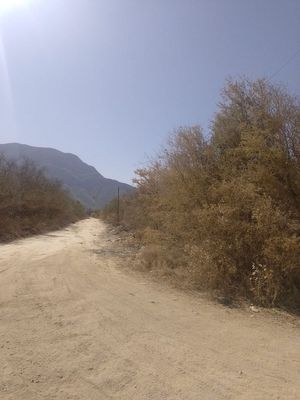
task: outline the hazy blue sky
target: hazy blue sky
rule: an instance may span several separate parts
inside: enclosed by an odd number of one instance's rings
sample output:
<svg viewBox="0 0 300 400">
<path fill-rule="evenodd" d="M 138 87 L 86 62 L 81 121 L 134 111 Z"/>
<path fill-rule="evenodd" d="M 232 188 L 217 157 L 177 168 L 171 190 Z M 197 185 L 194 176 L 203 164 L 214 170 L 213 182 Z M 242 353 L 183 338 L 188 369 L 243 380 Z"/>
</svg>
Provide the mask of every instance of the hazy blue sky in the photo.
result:
<svg viewBox="0 0 300 400">
<path fill-rule="evenodd" d="M 146 158 L 157 152 L 167 136 L 178 126 L 200 124 L 206 129 L 216 109 L 220 91 L 227 76 L 270 77 L 299 50 L 299 54 L 274 76 L 273 80 L 285 84 L 292 93 L 300 95 L 300 0 L 17 0 L 26 3 L 27 7 L 20 7 L 0 12 L 0 142 L 19 142 L 33 145 L 52 147 L 79 155 L 83 160 L 93 165 L 106 176 L 130 182 L 134 169 L 142 165 Z"/>
</svg>

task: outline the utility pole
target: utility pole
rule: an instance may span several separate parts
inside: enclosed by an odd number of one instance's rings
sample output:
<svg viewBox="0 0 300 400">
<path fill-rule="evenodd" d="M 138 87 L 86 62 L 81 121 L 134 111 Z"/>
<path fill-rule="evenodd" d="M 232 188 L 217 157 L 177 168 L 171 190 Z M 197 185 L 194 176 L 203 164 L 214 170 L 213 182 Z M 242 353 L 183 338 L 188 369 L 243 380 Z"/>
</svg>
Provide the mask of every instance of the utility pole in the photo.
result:
<svg viewBox="0 0 300 400">
<path fill-rule="evenodd" d="M 119 185 L 118 188 L 117 203 L 117 225 L 121 224 L 120 223 L 120 194 Z"/>
</svg>

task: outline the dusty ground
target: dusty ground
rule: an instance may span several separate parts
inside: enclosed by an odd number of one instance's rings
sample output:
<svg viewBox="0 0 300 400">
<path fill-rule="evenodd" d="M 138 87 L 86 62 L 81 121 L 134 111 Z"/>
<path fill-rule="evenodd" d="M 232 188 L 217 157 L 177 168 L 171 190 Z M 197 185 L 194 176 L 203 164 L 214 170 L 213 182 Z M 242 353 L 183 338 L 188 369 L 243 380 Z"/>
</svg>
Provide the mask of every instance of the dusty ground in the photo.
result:
<svg viewBox="0 0 300 400">
<path fill-rule="evenodd" d="M 102 223 L 94 219 L 81 222 L 65 230 L 0 246 L 0 355 L 1 365 L 0 398 L 17 400 L 60 399 L 100 400 L 105 399 L 202 400 L 237 399 L 241 400 L 300 399 L 300 334 L 299 323 L 296 319 L 263 312 L 253 314 L 248 310 L 229 309 L 151 281 L 141 275 L 130 273 L 122 268 L 126 260 L 119 251 L 112 235 Z"/>
</svg>

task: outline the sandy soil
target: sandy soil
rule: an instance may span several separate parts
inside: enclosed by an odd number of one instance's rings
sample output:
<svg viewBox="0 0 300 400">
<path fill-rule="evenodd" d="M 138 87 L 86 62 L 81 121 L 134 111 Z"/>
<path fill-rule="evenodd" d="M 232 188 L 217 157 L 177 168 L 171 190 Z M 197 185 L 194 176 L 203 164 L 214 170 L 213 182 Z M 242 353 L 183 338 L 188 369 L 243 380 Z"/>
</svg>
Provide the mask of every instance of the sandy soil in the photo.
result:
<svg viewBox="0 0 300 400">
<path fill-rule="evenodd" d="M 300 399 L 300 332 L 298 319 L 264 312 L 252 313 L 248 310 L 233 310 L 154 282 L 140 274 L 134 274 L 123 268 L 127 258 L 121 254 L 113 236 L 104 224 L 94 219 L 88 219 L 65 230 L 0 246 L 0 357 L 1 363 L 0 398 L 19 400 L 58 399 L 99 400 L 103 399 L 202 400 L 237 399 L 241 400 Z"/>
</svg>

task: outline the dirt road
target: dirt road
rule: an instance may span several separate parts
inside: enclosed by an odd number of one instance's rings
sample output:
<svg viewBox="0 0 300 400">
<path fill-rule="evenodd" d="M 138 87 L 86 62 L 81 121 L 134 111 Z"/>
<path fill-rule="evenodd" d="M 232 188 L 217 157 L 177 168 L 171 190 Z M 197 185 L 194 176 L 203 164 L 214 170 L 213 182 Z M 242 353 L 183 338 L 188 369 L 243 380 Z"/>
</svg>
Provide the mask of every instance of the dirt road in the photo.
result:
<svg viewBox="0 0 300 400">
<path fill-rule="evenodd" d="M 298 321 L 291 318 L 274 316 L 264 312 L 251 314 L 248 310 L 229 309 L 151 281 L 139 274 L 135 275 L 123 269 L 124 257 L 119 256 L 116 245 L 104 224 L 94 219 L 88 219 L 65 230 L 0 246 L 0 358 L 1 362 L 0 399 L 29 400 L 47 399 L 100 400 L 104 399 L 155 400 L 204 400 L 235 399 L 241 400 L 300 399 L 300 330 Z"/>
</svg>

